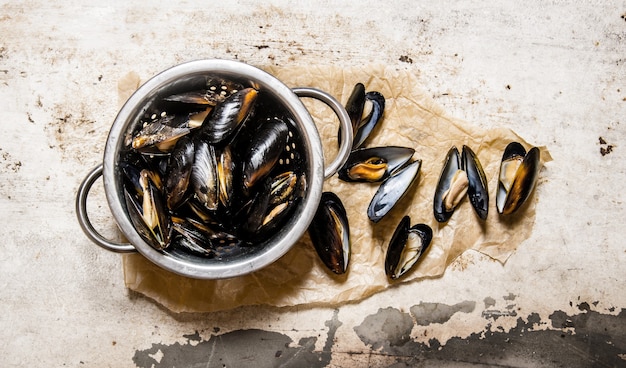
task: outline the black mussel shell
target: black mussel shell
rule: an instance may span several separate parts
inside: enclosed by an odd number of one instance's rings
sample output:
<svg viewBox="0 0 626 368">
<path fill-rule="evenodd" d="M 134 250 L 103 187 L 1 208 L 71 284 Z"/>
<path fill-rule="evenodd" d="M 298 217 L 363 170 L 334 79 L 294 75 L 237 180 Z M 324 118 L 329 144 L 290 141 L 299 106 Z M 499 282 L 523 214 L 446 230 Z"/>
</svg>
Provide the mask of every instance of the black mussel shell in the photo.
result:
<svg viewBox="0 0 626 368">
<path fill-rule="evenodd" d="M 414 267 L 431 243 L 433 234 L 432 229 L 427 224 L 418 224 L 410 227 L 410 220 L 409 216 L 404 216 L 398 225 L 390 241 L 385 260 L 385 272 L 388 277 L 393 280 L 398 279 Z"/>
<path fill-rule="evenodd" d="M 370 203 L 367 211 L 369 219 L 374 222 L 378 222 L 401 200 L 417 177 L 421 166 L 421 160 L 416 160 L 397 170 L 382 183 L 375 194 Z"/>
<path fill-rule="evenodd" d="M 150 121 L 145 123 L 141 129 L 133 136 L 131 145 L 133 149 L 146 154 L 162 154 L 171 151 L 178 139 L 188 134 L 191 130 L 187 124 L 188 118 L 184 116 L 176 114 L 167 114 L 164 112 L 160 115 L 151 117 Z"/>
<path fill-rule="evenodd" d="M 362 83 L 357 83 L 354 87 L 352 92 L 347 101 L 345 107 L 352 124 L 353 131 L 356 131 L 361 122 L 362 117 L 366 98 L 365 88 Z"/>
<path fill-rule="evenodd" d="M 191 174 L 190 183 L 195 196 L 200 203 L 208 210 L 217 210 L 219 202 L 219 187 L 217 173 L 217 160 L 214 146 L 202 140 L 198 140 L 195 144 L 196 150 Z"/>
<path fill-rule="evenodd" d="M 456 207 L 464 197 L 466 193 L 468 185 L 468 180 L 467 175 L 463 169 L 461 158 L 457 148 L 454 145 L 448 152 L 439 179 L 436 189 L 433 203 L 434 217 L 439 222 L 445 222 L 449 220 L 453 213 Z"/>
<path fill-rule="evenodd" d="M 278 161 L 285 148 L 288 137 L 289 131 L 287 124 L 281 119 L 277 118 L 272 118 L 262 123 L 260 127 L 254 135 L 242 160 L 242 174 L 244 190 L 247 191 L 255 185 L 259 181 L 267 176 Z"/>
<path fill-rule="evenodd" d="M 227 212 L 230 210 L 230 205 L 233 198 L 234 187 L 235 162 L 233 159 L 233 155 L 229 144 L 228 145 L 220 149 L 219 156 L 217 160 L 217 172 L 219 191 L 218 195 L 220 202 Z"/>
<path fill-rule="evenodd" d="M 195 146 L 191 138 L 186 136 L 180 139 L 177 143 L 168 160 L 164 183 L 166 196 L 167 207 L 170 209 L 176 208 L 184 199 L 189 184 L 195 153 Z"/>
<path fill-rule="evenodd" d="M 152 246 L 158 250 L 162 250 L 168 247 L 170 243 L 171 233 L 171 222 L 170 217 L 165 205 L 162 195 L 155 178 L 155 174 L 145 169 L 141 171 L 141 178 L 142 196 L 135 193 L 131 193 L 124 187 L 125 200 L 128 214 L 132 223 L 139 234 Z"/>
<path fill-rule="evenodd" d="M 198 229 L 194 227 L 190 221 L 182 218 L 172 217 L 172 226 L 177 235 L 173 236 L 172 243 L 174 247 L 181 247 L 193 253 L 204 257 L 213 258 L 215 253 L 211 250 L 212 246 L 207 236 Z"/>
<path fill-rule="evenodd" d="M 326 267 L 336 274 L 344 274 L 347 270 L 350 257 L 350 239 L 348 218 L 344 207 L 340 199 L 333 192 L 324 192 L 317 210 L 309 227 L 308 232 L 318 255 Z"/>
<path fill-rule="evenodd" d="M 470 201 L 475 211 L 482 220 L 486 220 L 488 215 L 489 201 L 489 196 L 487 179 L 480 162 L 477 157 L 471 149 L 464 145 L 463 147 L 461 159 L 464 171 L 465 171 L 468 179 L 468 187 L 467 192 Z"/>
<path fill-rule="evenodd" d="M 498 185 L 498 190 L 496 196 L 496 204 L 499 213 L 505 215 L 511 214 L 518 210 L 530 195 L 536 184 L 540 167 L 540 152 L 537 147 L 533 147 L 527 152 L 521 144 L 517 142 L 511 142 L 505 149 L 502 159 L 500 170 Z"/>
<path fill-rule="evenodd" d="M 239 128 L 252 109 L 258 93 L 254 88 L 246 88 L 231 95 L 213 109 L 208 115 L 200 128 L 200 133 L 205 137 L 206 141 L 213 144 L 218 143 L 227 138 Z"/>
<path fill-rule="evenodd" d="M 406 147 L 388 146 L 386 147 L 374 147 L 357 149 L 351 152 L 346 162 L 338 172 L 339 179 L 350 182 L 377 182 L 386 179 L 390 174 L 410 160 L 414 153 L 414 149 Z"/>
<path fill-rule="evenodd" d="M 208 80 L 206 84 L 206 88 L 179 93 L 163 98 L 167 102 L 178 103 L 188 105 L 211 106 L 215 106 L 225 100 L 231 95 L 245 88 L 241 84 L 215 77 Z"/>
<path fill-rule="evenodd" d="M 361 83 L 356 83 L 345 105 L 346 112 L 347 112 L 350 119 L 353 130 L 353 132 L 356 132 L 361 122 L 362 117 L 365 104 L 365 86 Z M 339 127 L 338 136 L 338 144 L 341 145 L 341 127 Z"/>
<path fill-rule="evenodd" d="M 370 91 L 365 94 L 365 100 L 371 102 L 372 107 L 368 115 L 362 120 L 354 131 L 353 148 L 354 149 L 361 147 L 374 129 L 381 120 L 384 112 L 385 104 L 385 99 L 383 95 L 376 91 Z"/>
</svg>

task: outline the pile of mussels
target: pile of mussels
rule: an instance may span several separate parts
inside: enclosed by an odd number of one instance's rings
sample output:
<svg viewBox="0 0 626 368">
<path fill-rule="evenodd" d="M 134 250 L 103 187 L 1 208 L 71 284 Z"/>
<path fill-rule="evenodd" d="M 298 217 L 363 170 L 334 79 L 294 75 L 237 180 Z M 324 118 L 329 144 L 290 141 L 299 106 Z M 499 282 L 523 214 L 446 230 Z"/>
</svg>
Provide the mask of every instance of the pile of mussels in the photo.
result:
<svg viewBox="0 0 626 368">
<path fill-rule="evenodd" d="M 181 252 L 201 257 L 223 259 L 245 254 L 271 236 L 293 212 L 306 190 L 305 158 L 293 118 L 287 111 L 276 109 L 277 103 L 253 87 L 216 77 L 207 79 L 206 88 L 170 95 L 151 104 L 133 131 L 127 135 L 119 166 L 123 174 L 123 189 L 128 214 L 138 233 L 155 249 L 176 253 Z M 348 182 L 381 183 L 367 210 L 368 218 L 376 224 L 402 199 L 418 176 L 422 161 L 414 158 L 414 148 L 396 146 L 364 147 L 366 140 L 382 120 L 385 107 L 385 97 L 377 91 L 366 91 L 363 83 L 357 83 L 345 106 L 353 125 L 354 141 L 349 158 L 338 173 L 339 179 Z M 437 221 L 446 222 L 467 193 L 480 219 L 486 220 L 489 202 L 486 176 L 478 159 L 469 147 L 464 146 L 462 156 L 453 146 L 446 157 L 434 197 L 434 215 Z M 351 251 L 349 221 L 340 197 L 331 192 L 324 192 L 308 232 L 321 261 L 335 274 L 347 273 Z M 513 141 L 506 149 L 502 158 L 496 202 L 499 214 L 512 214 L 523 204 L 534 188 L 539 171 L 539 149 L 533 148 L 527 153 L 521 144 Z M 391 237 L 385 260 L 385 272 L 390 279 L 397 279 L 413 268 L 429 246 L 433 236 L 432 228 L 425 224 L 412 225 L 409 216 L 404 216 Z"/>
<path fill-rule="evenodd" d="M 283 224 L 302 198 L 307 186 L 304 154 L 301 150 L 301 141 L 290 113 L 276 108 L 277 104 L 270 97 L 254 88 L 216 77 L 208 80 L 204 89 L 170 95 L 149 105 L 136 128 L 127 135 L 119 166 L 123 172 L 124 194 L 128 214 L 138 233 L 157 250 L 220 259 L 245 254 L 272 235 L 272 231 Z"/>
<path fill-rule="evenodd" d="M 369 219 L 375 223 L 382 219 L 408 191 L 418 175 L 422 160 L 413 160 L 414 148 L 392 146 L 363 148 L 364 142 L 382 119 L 386 99 L 377 91 L 366 92 L 363 84 L 357 83 L 345 106 L 351 119 L 354 132 L 354 144 L 348 160 L 339 172 L 339 179 L 348 182 L 382 182 L 369 205 L 367 212 Z M 435 192 L 433 205 L 434 217 L 439 222 L 447 222 L 456 208 L 467 195 L 479 218 L 486 221 L 489 205 L 489 194 L 486 176 L 477 157 L 469 147 L 463 146 L 461 155 L 456 147 L 452 147 L 446 156 Z M 347 271 L 350 257 L 350 232 L 346 212 L 339 198 L 331 192 L 325 192 L 309 230 L 309 234 L 321 260 L 334 273 L 343 274 Z M 527 152 L 519 142 L 511 142 L 506 148 L 502 158 L 495 205 L 502 216 L 516 212 L 530 195 L 536 183 L 540 166 L 539 149 L 534 147 Z M 410 216 L 404 216 L 391 237 L 386 253 L 385 266 L 386 275 L 392 280 L 401 277 L 416 265 L 432 241 L 433 231 L 428 225 L 422 223 L 411 226 Z M 366 104 L 370 106 L 369 111 L 364 114 Z"/>
</svg>

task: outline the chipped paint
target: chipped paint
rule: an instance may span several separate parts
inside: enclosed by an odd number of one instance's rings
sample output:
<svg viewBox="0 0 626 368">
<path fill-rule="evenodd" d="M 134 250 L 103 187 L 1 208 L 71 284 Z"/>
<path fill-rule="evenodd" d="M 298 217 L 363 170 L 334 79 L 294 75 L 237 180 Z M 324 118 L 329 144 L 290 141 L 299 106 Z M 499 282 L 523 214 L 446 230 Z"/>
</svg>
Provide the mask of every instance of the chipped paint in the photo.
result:
<svg viewBox="0 0 626 368">
<path fill-rule="evenodd" d="M 136 351 L 132 359 L 137 367 L 150 368 L 162 368 L 183 366 L 192 367 L 198 366 L 207 367 L 251 367 L 258 368 L 282 366 L 289 367 L 325 367 L 330 364 L 332 347 L 337 329 L 342 325 L 337 316 L 339 312 L 335 311 L 333 318 L 324 324 L 328 329 L 327 338 L 321 351 L 316 351 L 315 347 L 318 337 L 314 336 L 300 338 L 296 343 L 287 334 L 259 329 L 238 330 L 218 335 L 213 335 L 207 340 L 203 339 L 198 331 L 183 336 L 187 341 L 183 343 L 178 342 L 171 344 L 155 343 L 148 349 Z"/>
<path fill-rule="evenodd" d="M 478 331 L 465 338 L 453 337 L 443 344 L 433 337 L 427 344 L 411 339 L 401 338 L 414 326 L 408 326 L 406 313 L 394 308 L 379 309 L 377 313 L 365 317 L 362 324 L 354 328 L 361 341 L 372 349 L 393 357 L 395 362 L 394 367 L 413 366 L 426 362 L 445 367 L 450 362 L 486 365 L 511 366 L 586 367 L 591 366 L 616 367 L 626 365 L 626 308 L 617 315 L 604 314 L 590 310 L 588 303 L 581 303 L 578 307 L 582 314 L 568 315 L 562 311 L 556 311 L 549 316 L 549 322 L 543 322 L 538 314 L 532 312 L 525 320 L 519 316 L 516 320 L 516 325 L 508 331 L 488 323 L 484 331 Z M 411 307 L 412 312 L 442 311 L 431 316 L 430 323 L 443 323 L 458 311 L 469 311 L 471 304 L 460 303 L 454 306 L 438 305 L 434 303 Z M 484 302 L 488 306 L 492 306 L 491 300 Z"/>
<path fill-rule="evenodd" d="M 471 313 L 474 309 L 477 303 L 470 301 L 464 301 L 451 306 L 440 303 L 421 303 L 418 305 L 411 307 L 410 310 L 416 320 L 416 325 L 426 326 L 433 323 L 444 323 L 450 319 L 455 314 L 459 312 L 466 313 Z"/>
</svg>

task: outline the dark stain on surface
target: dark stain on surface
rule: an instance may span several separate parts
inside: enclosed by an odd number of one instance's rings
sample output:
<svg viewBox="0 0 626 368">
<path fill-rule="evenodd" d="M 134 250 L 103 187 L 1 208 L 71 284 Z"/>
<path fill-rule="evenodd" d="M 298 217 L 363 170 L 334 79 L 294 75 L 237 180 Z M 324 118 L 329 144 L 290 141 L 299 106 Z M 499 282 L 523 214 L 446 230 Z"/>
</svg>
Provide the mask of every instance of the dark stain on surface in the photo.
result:
<svg viewBox="0 0 626 368">
<path fill-rule="evenodd" d="M 599 137 L 599 144 L 601 145 L 600 150 L 601 155 L 604 156 L 605 156 L 613 151 L 614 146 L 612 144 L 608 144 L 604 138 L 603 137 Z"/>
<path fill-rule="evenodd" d="M 399 61 L 411 64 L 413 63 L 413 59 L 406 55 L 402 55 L 399 57 Z"/>
<path fill-rule="evenodd" d="M 410 308 L 411 312 L 415 318 L 417 325 L 426 326 L 433 323 L 444 323 L 450 319 L 456 312 L 470 313 L 474 310 L 476 303 L 472 301 L 465 301 L 450 306 L 442 303 L 421 303 Z"/>
<path fill-rule="evenodd" d="M 324 323 L 328 328 L 327 340 L 322 351 L 315 351 L 316 336 L 302 338 L 296 343 L 286 334 L 258 329 L 238 330 L 218 335 L 213 335 L 207 340 L 202 339 L 199 332 L 183 336 L 188 340 L 184 343 L 162 344 L 152 344 L 151 348 L 144 350 L 137 350 L 132 359 L 136 366 L 160 368 L 173 367 L 250 367 L 258 368 L 271 367 L 324 367 L 330 364 L 331 354 L 331 348 L 334 342 L 336 330 L 341 324 L 337 317 L 337 310 L 332 319 Z"/>
<path fill-rule="evenodd" d="M 370 345 L 374 349 L 393 350 L 394 347 L 404 346 L 410 339 L 410 334 L 413 327 L 413 321 L 410 315 L 402 312 L 397 309 L 389 307 L 384 309 L 379 309 L 377 313 L 366 317 L 361 325 L 355 327 L 354 329 L 358 336 L 366 345 Z"/>
<path fill-rule="evenodd" d="M 403 319 L 403 313 L 392 308 L 380 309 L 378 313 L 366 317 L 361 325 L 354 329 L 365 344 L 395 358 L 394 367 L 427 366 L 441 366 L 465 364 L 485 366 L 508 366 L 577 367 L 626 367 L 626 310 L 622 309 L 618 315 L 608 315 L 590 310 L 588 303 L 582 303 L 578 306 L 582 313 L 571 316 L 561 311 L 555 311 L 550 317 L 552 329 L 534 329 L 543 324 L 540 315 L 534 313 L 529 315 L 526 322 L 521 318 L 517 318 L 517 325 L 505 333 L 499 326 L 494 328 L 488 323 L 486 330 L 474 333 L 465 338 L 453 337 L 443 345 L 437 339 L 432 339 L 426 344 L 410 339 L 401 344 L 391 342 L 397 340 L 397 335 L 387 332 L 388 326 L 380 321 L 387 321 L 390 316 L 395 316 L 391 322 Z M 412 327 L 405 324 L 396 330 L 409 334 Z M 384 341 L 387 337 L 393 340 Z"/>
</svg>

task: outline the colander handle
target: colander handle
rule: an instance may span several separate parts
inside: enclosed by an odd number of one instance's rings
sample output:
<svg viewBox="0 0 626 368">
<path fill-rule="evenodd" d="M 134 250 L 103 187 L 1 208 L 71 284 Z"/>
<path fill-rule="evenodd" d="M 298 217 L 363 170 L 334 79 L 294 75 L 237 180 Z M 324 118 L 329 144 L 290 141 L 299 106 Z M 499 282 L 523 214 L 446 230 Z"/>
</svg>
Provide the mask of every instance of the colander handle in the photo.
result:
<svg viewBox="0 0 626 368">
<path fill-rule="evenodd" d="M 89 239 L 98 245 L 110 251 L 121 253 L 135 252 L 136 250 L 132 244 L 126 243 L 119 243 L 108 240 L 99 233 L 90 222 L 86 208 L 88 195 L 91 188 L 95 181 L 102 175 L 103 165 L 101 164 L 93 169 L 85 178 L 79 187 L 76 198 L 76 210 L 78 221 L 82 229 Z"/>
<path fill-rule="evenodd" d="M 324 173 L 325 179 L 327 179 L 334 175 L 345 163 L 351 151 L 353 140 L 353 128 L 348 114 L 344 107 L 331 95 L 321 90 L 308 87 L 301 87 L 297 88 L 293 88 L 293 92 L 300 98 L 307 97 L 316 99 L 328 105 L 335 113 L 339 119 L 341 136 L 341 143 L 336 157 L 329 165 L 325 165 L 325 169 Z"/>
</svg>

